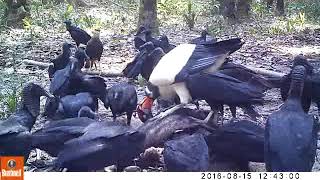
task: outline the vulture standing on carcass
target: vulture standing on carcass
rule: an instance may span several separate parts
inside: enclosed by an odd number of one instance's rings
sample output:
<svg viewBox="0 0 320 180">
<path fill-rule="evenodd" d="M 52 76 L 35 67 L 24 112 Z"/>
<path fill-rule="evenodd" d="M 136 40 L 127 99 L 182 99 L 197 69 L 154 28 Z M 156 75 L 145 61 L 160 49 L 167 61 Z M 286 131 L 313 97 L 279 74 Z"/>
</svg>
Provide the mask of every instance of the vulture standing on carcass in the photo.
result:
<svg viewBox="0 0 320 180">
<path fill-rule="evenodd" d="M 227 56 L 232 53 L 241 48 L 243 42 L 238 38 L 221 41 L 216 43 L 200 45 L 190 44 L 181 44 L 161 58 L 160 60 L 151 73 L 149 80 L 149 84 L 146 90 L 147 96 L 148 96 L 144 102 L 150 104 L 150 102 L 159 97 L 166 99 L 173 99 L 178 94 L 181 104 L 185 104 L 189 103 L 193 100 L 189 88 L 186 83 L 190 76 L 205 73 L 205 72 L 212 73 L 219 69 L 225 61 Z"/>
<path fill-rule="evenodd" d="M 236 107 L 238 106 L 242 108 L 252 119 L 256 119 L 259 115 L 254 109 L 253 105 L 258 104 L 262 104 L 264 95 L 262 90 L 256 88 L 256 86 L 252 85 L 248 82 L 244 82 L 234 78 L 221 73 L 219 71 L 211 74 L 205 73 L 195 74 L 189 76 L 186 82 L 187 87 L 193 99 L 205 100 L 209 105 L 214 112 L 213 124 L 217 124 L 217 111 L 219 110 L 223 112 L 223 105 L 225 104 L 229 106 L 232 113 L 233 117 L 236 117 Z"/>
</svg>

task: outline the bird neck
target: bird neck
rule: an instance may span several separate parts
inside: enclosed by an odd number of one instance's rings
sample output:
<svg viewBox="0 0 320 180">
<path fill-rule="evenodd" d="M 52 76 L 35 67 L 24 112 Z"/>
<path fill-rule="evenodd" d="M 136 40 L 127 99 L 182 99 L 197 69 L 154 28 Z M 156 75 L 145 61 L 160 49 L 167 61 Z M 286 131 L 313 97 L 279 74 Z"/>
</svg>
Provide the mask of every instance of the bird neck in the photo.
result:
<svg viewBox="0 0 320 180">
<path fill-rule="evenodd" d="M 98 33 L 94 33 L 93 36 L 93 38 L 98 39 L 100 38 L 100 34 Z"/>
<path fill-rule="evenodd" d="M 64 49 L 63 51 L 63 55 L 66 57 L 70 57 L 71 55 L 71 50 L 69 49 Z"/>
<path fill-rule="evenodd" d="M 23 126 L 28 128 L 29 132 L 30 131 L 35 123 L 36 119 L 36 117 L 33 117 L 31 113 L 26 109 L 27 108 L 22 107 L 16 112 L 17 113 L 13 115 L 16 116 L 20 117 L 18 118 L 16 118 L 19 124 Z"/>
<path fill-rule="evenodd" d="M 67 30 L 70 30 L 71 29 L 71 25 L 67 24 L 66 27 Z"/>
<path fill-rule="evenodd" d="M 290 89 L 288 93 L 288 98 L 287 98 L 289 102 L 299 102 L 298 105 L 302 107 L 301 102 L 301 98 L 303 91 L 304 86 L 304 82 L 301 82 L 301 80 L 297 80 L 293 79 L 291 81 Z"/>
</svg>

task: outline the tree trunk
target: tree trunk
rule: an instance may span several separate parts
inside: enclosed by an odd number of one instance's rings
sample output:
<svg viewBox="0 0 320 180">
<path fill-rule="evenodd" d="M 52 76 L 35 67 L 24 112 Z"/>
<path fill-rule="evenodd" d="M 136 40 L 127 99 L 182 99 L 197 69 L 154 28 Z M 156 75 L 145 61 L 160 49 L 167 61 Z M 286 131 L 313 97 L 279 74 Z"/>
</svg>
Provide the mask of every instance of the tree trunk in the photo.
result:
<svg viewBox="0 0 320 180">
<path fill-rule="evenodd" d="M 30 10 L 29 6 L 30 2 L 29 0 L 5 0 L 6 5 L 7 7 L 4 14 L 4 20 L 5 18 L 8 26 L 18 27 L 22 27 L 23 25 L 23 19 L 30 15 Z"/>
<path fill-rule="evenodd" d="M 267 6 L 267 8 L 271 9 L 273 5 L 274 0 L 266 0 Z"/>
<path fill-rule="evenodd" d="M 144 26 L 148 29 L 152 30 L 152 32 L 157 33 L 159 33 L 158 25 L 157 12 L 157 0 L 140 0 L 139 15 L 138 27 L 139 26 Z"/>
<path fill-rule="evenodd" d="M 238 0 L 237 5 L 237 13 L 238 17 L 245 18 L 249 16 L 250 6 L 250 5 L 252 2 L 252 0 Z"/>
<path fill-rule="evenodd" d="M 235 0 L 218 0 L 220 4 L 220 8 L 219 8 L 221 16 L 222 15 L 229 20 L 234 21 L 236 18 L 236 5 Z"/>
<path fill-rule="evenodd" d="M 284 0 L 277 0 L 276 7 L 276 15 L 283 16 L 284 14 Z"/>
</svg>

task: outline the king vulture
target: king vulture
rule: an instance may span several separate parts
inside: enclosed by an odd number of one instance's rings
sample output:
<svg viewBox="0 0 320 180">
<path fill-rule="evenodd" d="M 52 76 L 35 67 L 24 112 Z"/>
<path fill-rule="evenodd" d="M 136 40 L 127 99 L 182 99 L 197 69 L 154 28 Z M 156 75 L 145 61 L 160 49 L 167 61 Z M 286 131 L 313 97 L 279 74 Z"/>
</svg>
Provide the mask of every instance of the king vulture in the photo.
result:
<svg viewBox="0 0 320 180">
<path fill-rule="evenodd" d="M 160 96 L 164 99 L 173 99 L 178 94 L 181 103 L 186 104 L 192 101 L 192 99 L 189 90 L 186 85 L 185 81 L 189 76 L 194 74 L 203 72 L 207 72 L 211 73 L 217 71 L 220 67 L 225 61 L 226 57 L 230 54 L 241 48 L 244 43 L 240 38 L 231 39 L 222 41 L 216 43 L 198 44 L 182 44 L 178 46 L 162 57 L 151 73 L 149 80 L 149 84 L 146 90 L 147 95 L 149 98 L 143 102 L 149 103 Z"/>
</svg>

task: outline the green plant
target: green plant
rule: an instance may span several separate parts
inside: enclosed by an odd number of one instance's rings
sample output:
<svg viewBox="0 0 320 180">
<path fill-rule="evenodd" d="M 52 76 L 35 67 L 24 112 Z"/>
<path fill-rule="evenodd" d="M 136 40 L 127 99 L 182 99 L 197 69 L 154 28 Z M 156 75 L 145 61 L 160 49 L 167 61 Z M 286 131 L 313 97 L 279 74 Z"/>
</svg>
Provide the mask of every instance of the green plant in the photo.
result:
<svg viewBox="0 0 320 180">
<path fill-rule="evenodd" d="M 66 20 L 71 19 L 72 19 L 72 17 L 74 13 L 74 9 L 72 5 L 70 4 L 68 4 L 65 9 L 65 10 L 62 14 L 62 19 Z"/>
<path fill-rule="evenodd" d="M 253 14 L 254 14 L 261 18 L 265 15 L 268 14 L 268 10 L 265 4 L 266 3 L 261 2 L 257 2 L 257 1 L 253 3 L 252 3 L 251 7 L 252 9 Z"/>
<path fill-rule="evenodd" d="M 140 75 L 138 75 L 137 81 L 140 87 L 145 87 L 147 83 L 147 81 Z"/>
<path fill-rule="evenodd" d="M 5 24 L 6 20 L 5 14 L 7 10 L 7 6 L 5 2 L 5 1 L 0 0 L 0 23 L 1 25 Z"/>
<path fill-rule="evenodd" d="M 320 19 L 320 1 L 318 0 L 296 0 L 287 4 L 287 8 L 288 14 L 296 14 L 296 12 L 305 12 L 305 18 L 311 21 L 317 22 L 319 25 Z"/>
<path fill-rule="evenodd" d="M 211 33 L 209 34 L 216 34 L 216 35 L 221 33 L 224 32 L 225 28 L 223 24 L 224 24 L 224 18 L 221 16 L 215 16 L 215 17 L 211 19 L 211 23 L 209 24 L 212 24 L 208 27 L 208 31 Z"/>
<path fill-rule="evenodd" d="M 190 30 L 194 28 L 195 23 L 196 19 L 196 14 L 194 10 L 193 9 L 193 4 L 191 0 L 188 3 L 187 7 L 187 11 L 186 12 L 183 16 L 186 23 Z"/>
<path fill-rule="evenodd" d="M 160 15 L 165 19 L 167 19 L 169 15 L 170 16 L 178 16 L 183 15 L 186 6 L 188 2 L 187 0 L 159 0 L 157 6 L 158 6 L 157 8 L 159 15 Z"/>
<path fill-rule="evenodd" d="M 33 23 L 32 19 L 29 17 L 27 17 L 23 19 L 23 26 L 25 30 L 29 31 L 30 35 L 30 38 L 31 42 L 34 42 L 35 38 L 36 40 L 37 35 L 35 31 L 35 25 Z"/>
<path fill-rule="evenodd" d="M 299 12 L 299 15 L 298 22 L 302 28 L 305 26 L 306 18 L 306 16 L 304 12 Z"/>
<path fill-rule="evenodd" d="M 2 105 L 0 112 L 0 118 L 5 118 L 9 116 L 17 110 L 21 95 L 21 94 L 20 90 L 16 87 L 11 88 L 13 89 L 6 89 L 3 94 L 0 94 L 0 102 Z"/>
</svg>

